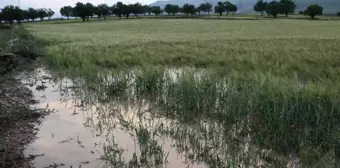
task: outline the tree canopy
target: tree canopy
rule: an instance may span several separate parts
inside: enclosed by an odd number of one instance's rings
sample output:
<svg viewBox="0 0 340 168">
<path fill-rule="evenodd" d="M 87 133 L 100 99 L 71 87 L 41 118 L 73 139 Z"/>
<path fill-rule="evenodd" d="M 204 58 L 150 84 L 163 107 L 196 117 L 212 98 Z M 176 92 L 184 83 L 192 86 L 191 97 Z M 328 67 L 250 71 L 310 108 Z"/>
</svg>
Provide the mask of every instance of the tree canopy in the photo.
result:
<svg viewBox="0 0 340 168">
<path fill-rule="evenodd" d="M 33 8 L 29 8 L 28 11 L 28 18 L 32 20 L 34 23 L 35 19 L 37 19 L 39 17 L 38 12 L 37 10 Z"/>
<path fill-rule="evenodd" d="M 263 14 L 266 9 L 268 5 L 268 3 L 263 1 L 264 0 L 258 0 L 256 4 L 255 4 L 253 8 L 255 10 L 253 11 L 260 12 L 261 12 L 262 17 L 263 15 Z"/>
<path fill-rule="evenodd" d="M 98 18 L 104 17 L 102 18 L 106 19 L 108 16 L 109 14 L 110 16 L 110 7 L 106 4 L 99 4 L 99 5 L 95 7 L 94 12 L 94 14 L 98 16 Z"/>
<path fill-rule="evenodd" d="M 38 16 L 42 22 L 44 19 L 44 18 L 48 16 L 48 15 L 47 11 L 48 13 L 47 9 L 43 8 L 37 10 L 38 14 Z"/>
<path fill-rule="evenodd" d="M 61 15 L 67 17 L 68 20 L 70 16 L 73 16 L 73 8 L 70 6 L 65 6 L 61 8 L 60 11 Z"/>
<path fill-rule="evenodd" d="M 182 8 L 184 14 L 186 14 L 188 16 L 190 13 L 191 15 L 195 14 L 196 10 L 195 6 L 191 4 L 184 4 Z"/>
<path fill-rule="evenodd" d="M 219 1 L 215 7 L 214 9 L 215 13 L 219 13 L 220 16 L 222 16 L 222 13 L 225 12 L 225 7 L 223 2 Z"/>
<path fill-rule="evenodd" d="M 2 10 L 1 14 L 2 20 L 4 20 L 11 24 L 12 25 L 15 20 L 16 20 L 19 24 L 22 19 L 22 10 L 17 6 L 16 6 L 11 5 L 7 6 L 3 9 Z"/>
<path fill-rule="evenodd" d="M 163 13 L 163 10 L 159 7 L 161 6 L 154 6 L 150 8 L 152 13 L 153 13 L 157 16 L 162 13 Z"/>
<path fill-rule="evenodd" d="M 170 4 L 166 4 L 164 8 L 164 11 L 170 15 L 171 14 L 175 15 L 175 14 L 180 12 L 180 7 L 177 5 Z"/>
<path fill-rule="evenodd" d="M 237 6 L 228 1 L 227 0 L 224 4 L 225 6 L 226 16 L 231 12 L 236 12 L 238 10 Z"/>
<path fill-rule="evenodd" d="M 285 16 L 288 17 L 288 13 L 294 13 L 296 6 L 295 2 L 294 2 L 291 0 L 281 0 L 280 3 L 280 13 L 287 15 Z"/>
<path fill-rule="evenodd" d="M 320 15 L 324 14 L 323 13 L 323 7 L 320 6 L 316 4 L 315 4 L 308 6 L 304 13 L 305 15 L 309 15 L 311 19 L 315 19 L 315 16 Z"/>
<path fill-rule="evenodd" d="M 228 1 L 225 2 L 219 1 L 215 7 L 215 13 L 219 13 L 221 17 L 224 11 L 225 13 L 226 11 L 226 16 L 231 12 L 236 12 L 238 10 L 237 6 Z"/>
<path fill-rule="evenodd" d="M 49 9 L 47 11 L 47 16 L 49 19 L 50 21 L 51 18 L 55 13 L 53 10 Z"/>
<path fill-rule="evenodd" d="M 269 16 L 270 15 L 274 16 L 274 18 L 276 18 L 280 11 L 281 3 L 276 1 L 272 1 L 267 5 L 266 12 Z"/>
<path fill-rule="evenodd" d="M 211 12 L 212 8 L 212 4 L 210 3 L 203 3 L 198 7 L 197 8 L 197 12 L 201 13 L 199 12 L 205 12 L 209 14 Z"/>
</svg>

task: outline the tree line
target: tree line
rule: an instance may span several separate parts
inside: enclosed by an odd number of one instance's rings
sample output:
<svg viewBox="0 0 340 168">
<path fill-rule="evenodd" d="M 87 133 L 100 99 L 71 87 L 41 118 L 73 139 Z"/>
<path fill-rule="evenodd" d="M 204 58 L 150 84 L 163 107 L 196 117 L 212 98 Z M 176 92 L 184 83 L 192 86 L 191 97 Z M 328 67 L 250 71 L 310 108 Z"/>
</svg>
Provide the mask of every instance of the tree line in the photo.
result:
<svg viewBox="0 0 340 168">
<path fill-rule="evenodd" d="M 146 15 L 147 14 L 151 15 L 151 13 L 157 16 L 164 12 L 170 15 L 175 15 L 181 13 L 187 15 L 199 15 L 203 12 L 210 14 L 213 10 L 213 5 L 210 3 L 203 3 L 196 7 L 192 4 L 184 4 L 181 8 L 179 5 L 171 4 L 165 4 L 164 10 L 157 6 L 153 6 L 143 5 L 139 3 L 131 4 L 125 4 L 121 2 L 118 2 L 111 7 L 105 4 L 101 4 L 97 6 L 93 6 L 90 2 L 85 4 L 78 2 L 75 7 L 67 6 L 61 8 L 60 13 L 67 18 L 72 17 L 80 17 L 85 21 L 96 14 L 99 18 L 103 17 L 105 18 L 111 15 L 115 15 L 120 18 L 123 16 L 127 18 L 132 14 L 133 14 L 137 17 L 142 14 Z M 261 12 L 263 17 L 264 11 L 268 15 L 276 18 L 279 14 L 283 14 L 288 17 L 289 14 L 295 12 L 296 6 L 295 2 L 292 0 L 287 0 L 273 1 L 267 2 L 263 0 L 258 0 L 253 9 L 257 12 Z M 222 16 L 224 12 L 227 16 L 231 13 L 238 12 L 238 7 L 234 4 L 229 1 L 219 1 L 214 8 L 214 12 Z M 309 6 L 305 11 L 299 12 L 300 14 L 309 15 L 313 20 L 316 15 L 322 15 L 323 11 L 323 7 L 314 4 Z"/>
<path fill-rule="evenodd" d="M 9 5 L 0 10 L 0 23 L 2 26 L 3 22 L 7 22 L 12 25 L 15 21 L 19 24 L 23 21 L 28 21 L 30 20 L 34 22 L 36 19 L 40 18 L 41 22 L 42 20 L 43 22 L 44 18 L 48 18 L 50 21 L 51 17 L 56 13 L 53 10 L 49 9 L 42 8 L 40 9 L 28 8 L 30 9 L 24 10 L 21 9 L 17 6 Z"/>
<path fill-rule="evenodd" d="M 278 14 L 284 14 L 287 18 L 288 16 L 288 14 L 293 13 L 295 12 L 296 6 L 295 2 L 291 0 L 284 0 L 276 1 L 266 2 L 262 0 L 258 0 L 254 7 L 253 6 L 254 11 L 261 12 L 262 15 L 262 17 L 265 11 L 268 15 L 272 15 L 275 19 L 276 18 Z M 322 15 L 323 11 L 323 7 L 320 6 L 316 4 L 311 4 L 313 5 L 309 5 L 305 11 L 300 11 L 299 14 L 302 14 L 307 15 L 311 17 L 311 19 L 314 19 L 316 15 Z"/>
<path fill-rule="evenodd" d="M 74 7 L 70 6 L 65 6 L 60 9 L 61 15 L 68 18 L 73 17 L 80 17 L 84 22 L 90 20 L 88 19 L 94 16 L 105 19 L 108 17 L 114 15 L 120 18 L 124 17 L 128 18 L 132 14 L 137 17 L 142 14 L 147 15 L 153 15 L 157 16 L 165 12 L 169 15 L 175 15 L 181 13 L 187 15 L 199 15 L 203 12 L 210 14 L 213 10 L 213 5 L 210 3 L 203 3 L 196 7 L 192 4 L 185 4 L 181 7 L 174 4 L 166 4 L 163 10 L 158 6 L 154 6 L 142 5 L 141 3 L 129 4 L 125 4 L 121 2 L 118 2 L 112 6 L 108 6 L 107 4 L 100 4 L 96 6 L 90 3 L 85 3 L 77 2 Z M 15 21 L 20 24 L 23 21 L 34 21 L 39 18 L 41 22 L 46 18 L 50 19 L 56 13 L 52 10 L 43 8 L 39 9 L 30 8 L 26 10 L 23 10 L 16 6 L 9 5 L 0 10 L 0 23 L 1 25 L 6 22 L 12 25 Z M 272 16 L 275 18 L 280 14 L 288 15 L 295 12 L 296 6 L 295 2 L 292 0 L 284 0 L 267 2 L 263 0 L 258 0 L 254 7 L 253 6 L 254 11 L 259 12 L 263 15 L 265 12 L 268 16 Z M 233 12 L 237 12 L 238 9 L 236 5 L 228 1 L 219 1 L 214 8 L 214 12 L 221 16 L 225 13 L 226 16 Z M 322 15 L 323 11 L 323 7 L 312 3 L 305 11 L 300 11 L 299 14 L 309 15 L 313 20 L 316 15 Z M 340 12 L 336 14 L 340 17 Z"/>
</svg>

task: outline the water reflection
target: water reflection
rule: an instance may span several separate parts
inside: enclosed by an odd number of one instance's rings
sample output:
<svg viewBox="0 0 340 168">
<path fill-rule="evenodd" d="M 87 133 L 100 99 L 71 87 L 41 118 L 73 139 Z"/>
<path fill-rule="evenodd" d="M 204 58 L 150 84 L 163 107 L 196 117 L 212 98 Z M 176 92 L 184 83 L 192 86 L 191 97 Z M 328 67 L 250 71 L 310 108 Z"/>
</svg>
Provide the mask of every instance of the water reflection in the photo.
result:
<svg viewBox="0 0 340 168">
<path fill-rule="evenodd" d="M 26 154 L 46 154 L 35 159 L 35 167 L 44 167 L 54 164 L 63 164 L 67 167 L 127 167 L 131 168 L 140 167 L 168 167 L 172 168 L 189 167 L 220 167 L 285 167 L 287 163 L 293 165 L 288 167 L 299 167 L 298 158 L 294 160 L 297 164 L 292 164 L 288 157 L 281 156 L 270 150 L 261 149 L 253 144 L 249 124 L 252 117 L 247 116 L 234 122 L 220 121 L 220 114 L 215 112 L 219 109 L 228 108 L 221 103 L 223 96 L 218 89 L 225 87 L 226 83 L 217 85 L 212 81 L 196 89 L 210 89 L 204 92 L 212 95 L 201 95 L 206 99 L 198 99 L 196 94 L 182 88 L 175 87 L 174 84 L 180 82 L 184 85 L 195 87 L 190 81 L 200 78 L 199 74 L 192 75 L 179 79 L 181 72 L 167 71 L 157 71 L 138 75 L 138 71 L 124 72 L 103 77 L 97 74 L 92 76 L 73 78 L 56 78 L 40 68 L 33 76 L 25 78 L 24 82 L 29 84 L 36 97 L 41 99 L 40 108 L 56 109 L 55 113 L 47 117 L 43 122 L 39 132 L 39 138 L 26 150 Z M 177 97 L 173 94 L 179 92 L 179 88 L 187 97 Z M 42 90 L 35 90 L 37 85 L 47 86 Z"/>
</svg>

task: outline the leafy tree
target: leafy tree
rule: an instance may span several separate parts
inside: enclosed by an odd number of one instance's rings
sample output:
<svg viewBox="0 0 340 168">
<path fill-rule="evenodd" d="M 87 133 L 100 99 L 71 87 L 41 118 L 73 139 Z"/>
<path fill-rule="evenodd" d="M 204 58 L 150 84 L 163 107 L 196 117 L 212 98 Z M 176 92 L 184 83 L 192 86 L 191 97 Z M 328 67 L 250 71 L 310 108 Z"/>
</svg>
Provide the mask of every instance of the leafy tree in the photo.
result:
<svg viewBox="0 0 340 168">
<path fill-rule="evenodd" d="M 11 24 L 12 25 L 15 19 L 20 25 L 20 21 L 22 20 L 22 11 L 18 6 L 8 5 L 10 6 L 6 6 L 2 11 L 2 15 L 3 19 L 4 20 Z"/>
<path fill-rule="evenodd" d="M 39 17 L 38 12 L 37 10 L 33 8 L 29 8 L 28 11 L 28 16 L 34 23 L 35 19 L 37 19 Z"/>
<path fill-rule="evenodd" d="M 138 16 L 138 14 L 143 14 L 144 13 L 144 9 L 145 9 L 143 5 L 142 4 L 137 2 L 138 3 L 133 4 L 131 7 L 131 11 L 137 18 Z"/>
<path fill-rule="evenodd" d="M 265 11 L 268 4 L 269 3 L 262 1 L 264 0 L 258 0 L 256 4 L 255 4 L 253 8 L 255 10 L 253 11 L 260 12 L 261 12 L 261 16 L 263 16 L 264 11 Z"/>
<path fill-rule="evenodd" d="M 22 19 L 28 21 L 29 21 L 30 17 L 29 19 L 29 11 L 27 10 L 22 10 L 21 15 L 22 15 Z"/>
<path fill-rule="evenodd" d="M 48 18 L 50 21 L 51 18 L 55 13 L 53 10 L 49 9 L 48 8 L 47 13 Z"/>
<path fill-rule="evenodd" d="M 168 13 L 169 16 L 172 12 L 172 6 L 174 5 L 170 4 L 166 4 L 164 8 L 164 10 L 167 14 Z"/>
<path fill-rule="evenodd" d="M 236 12 L 238 10 L 236 5 L 235 5 L 228 1 L 226 1 L 225 3 L 225 7 L 226 15 L 227 17 L 229 13 L 232 12 Z"/>
<path fill-rule="evenodd" d="M 271 1 L 268 5 L 266 9 L 267 14 L 270 15 L 274 16 L 275 19 L 280 11 L 280 6 L 281 6 L 280 2 L 275 1 Z"/>
<path fill-rule="evenodd" d="M 305 15 L 309 15 L 311 19 L 314 19 L 316 15 L 322 15 L 323 13 L 323 7 L 320 6 L 316 4 L 314 4 L 309 6 L 308 6 L 304 13 Z"/>
<path fill-rule="evenodd" d="M 180 12 L 180 7 L 178 5 L 168 4 L 167 4 L 164 9 L 164 11 L 170 15 L 171 14 L 175 15 L 175 14 Z"/>
<path fill-rule="evenodd" d="M 123 14 L 127 19 L 133 11 L 134 5 L 133 4 L 127 5 L 124 4 L 123 7 Z"/>
<path fill-rule="evenodd" d="M 61 15 L 67 17 L 68 21 L 69 19 L 70 18 L 68 17 L 73 16 L 73 8 L 70 6 L 65 6 L 61 8 L 60 11 Z"/>
<path fill-rule="evenodd" d="M 83 20 L 84 23 L 86 20 L 87 15 L 88 17 L 88 11 L 86 6 L 84 6 L 86 5 L 80 2 L 79 2 L 75 4 L 77 5 L 73 8 L 73 12 L 74 16 L 79 17 Z"/>
<path fill-rule="evenodd" d="M 294 13 L 295 7 L 296 9 L 296 4 L 291 0 L 281 0 L 280 3 L 280 13 L 282 13 L 286 15 L 286 17 L 288 17 L 288 13 Z"/>
<path fill-rule="evenodd" d="M 93 18 L 91 17 L 93 17 L 95 12 L 95 8 L 93 4 L 89 3 L 86 3 L 85 5 L 85 9 L 87 14 L 86 17 L 87 15 L 87 19 L 89 22 L 89 17 Z"/>
<path fill-rule="evenodd" d="M 104 19 L 106 19 L 110 13 L 110 7 L 106 4 L 99 4 L 96 8 L 95 6 L 94 14 L 98 16 L 99 18 L 104 17 Z"/>
<path fill-rule="evenodd" d="M 302 15 L 304 14 L 304 11 L 299 11 L 299 14 Z"/>
<path fill-rule="evenodd" d="M 212 8 L 212 4 L 210 3 L 203 3 L 199 5 L 200 6 L 196 8 L 196 13 L 197 11 L 200 15 L 200 12 L 205 12 L 209 14 L 211 12 Z"/>
<path fill-rule="evenodd" d="M 216 12 L 214 13 L 219 13 L 221 17 L 222 15 L 222 13 L 225 12 L 225 4 L 223 2 L 219 1 L 215 7 L 214 11 Z"/>
<path fill-rule="evenodd" d="M 196 7 L 195 12 L 199 13 L 197 14 L 200 15 L 200 12 L 203 11 L 203 7 L 202 6 L 203 4 L 200 5 L 200 6 Z"/>
<path fill-rule="evenodd" d="M 152 7 L 151 8 L 151 12 L 155 14 L 156 16 L 156 17 L 164 11 L 159 7 L 161 6 L 154 6 Z"/>
<path fill-rule="evenodd" d="M 38 12 L 38 16 L 42 22 L 44 19 L 44 18 L 48 16 L 47 11 L 48 13 L 47 9 L 43 8 L 42 9 L 38 9 L 37 12 Z"/>
<path fill-rule="evenodd" d="M 202 11 L 208 13 L 209 15 L 212 10 L 212 6 L 213 7 L 211 3 L 204 3 L 202 7 L 203 7 L 202 10 Z"/>
<path fill-rule="evenodd" d="M 182 8 L 183 9 L 183 13 L 187 15 L 187 17 L 190 13 L 191 15 L 195 14 L 196 10 L 195 6 L 191 4 L 184 4 Z"/>
<path fill-rule="evenodd" d="M 124 9 L 124 4 L 121 2 L 117 2 L 114 6 L 113 4 L 112 10 L 111 8 L 112 13 L 119 17 L 120 20 L 122 15 L 123 15 Z"/>
<path fill-rule="evenodd" d="M 148 6 L 149 5 L 144 5 L 144 14 L 147 13 L 148 13 L 149 16 L 152 14 L 150 13 L 154 13 L 152 11 L 152 7 Z M 156 7 L 157 7 L 157 6 L 156 5 Z"/>
</svg>

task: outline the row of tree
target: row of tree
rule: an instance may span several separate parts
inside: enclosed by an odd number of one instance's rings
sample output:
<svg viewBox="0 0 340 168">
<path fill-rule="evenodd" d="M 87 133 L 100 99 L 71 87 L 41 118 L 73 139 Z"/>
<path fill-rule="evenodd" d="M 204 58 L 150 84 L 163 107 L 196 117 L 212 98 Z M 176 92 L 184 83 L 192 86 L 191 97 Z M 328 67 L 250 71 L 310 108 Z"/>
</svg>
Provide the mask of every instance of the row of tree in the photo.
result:
<svg viewBox="0 0 340 168">
<path fill-rule="evenodd" d="M 120 18 L 123 16 L 127 18 L 132 14 L 133 14 L 137 17 L 142 14 L 147 15 L 152 13 L 157 16 L 164 12 L 170 15 L 174 15 L 181 13 L 188 15 L 200 14 L 202 12 L 208 13 L 212 12 L 213 6 L 211 3 L 203 3 L 197 7 L 191 4 L 185 4 L 181 7 L 177 5 L 171 4 L 166 4 L 163 11 L 159 6 L 151 7 L 147 5 L 142 5 L 141 3 L 129 4 L 125 4 L 121 2 L 118 2 L 112 6 L 108 6 L 107 4 L 102 4 L 95 6 L 90 3 L 84 3 L 78 2 L 74 7 L 70 6 L 65 6 L 60 9 L 61 14 L 69 19 L 69 17 L 80 17 L 84 21 L 89 20 L 89 18 L 95 16 L 106 19 L 108 16 L 115 15 Z M 27 10 L 23 10 L 18 7 L 9 5 L 0 11 L 0 24 L 2 25 L 3 21 L 10 23 L 12 25 L 15 20 L 20 24 L 23 21 L 35 21 L 38 17 L 42 22 L 46 16 L 49 20 L 55 13 L 52 9 L 38 9 L 30 8 Z M 276 18 L 278 14 L 285 14 L 287 17 L 289 13 L 294 13 L 297 5 L 291 0 L 284 0 L 267 2 L 263 0 L 258 0 L 253 9 L 258 12 L 259 12 L 263 15 L 265 11 L 268 15 L 272 15 Z M 236 5 L 228 1 L 224 2 L 220 1 L 214 8 L 214 12 L 219 14 L 221 17 L 224 12 L 227 15 L 232 12 L 236 12 L 238 9 Z M 320 5 L 310 5 L 305 11 L 301 11 L 298 13 L 308 15 L 313 19 L 317 15 L 322 15 L 323 9 Z M 339 17 L 340 13 L 338 13 Z"/>
<path fill-rule="evenodd" d="M 23 21 L 28 21 L 30 20 L 34 22 L 38 17 L 42 22 L 44 19 L 45 18 L 51 19 L 51 18 L 55 13 L 53 10 L 49 9 L 42 8 L 40 9 L 29 8 L 28 10 L 23 10 L 16 6 L 9 5 L 9 6 L 4 7 L 6 8 L 0 10 L 0 22 L 1 26 L 3 21 L 9 23 L 12 25 L 15 21 L 19 23 L 19 24 Z"/>
<path fill-rule="evenodd" d="M 269 15 L 275 16 L 273 17 L 276 18 L 278 14 L 285 14 L 285 15 L 287 18 L 289 13 L 294 13 L 296 6 L 295 2 L 291 0 L 285 0 L 266 2 L 262 0 L 258 0 L 256 4 L 254 5 L 253 9 L 258 12 L 262 12 L 261 13 L 263 17 L 264 12 L 265 12 Z M 322 15 L 323 11 L 323 7 L 322 7 L 318 5 L 314 4 L 309 6 L 308 7 L 305 11 L 300 11 L 299 14 L 309 15 L 312 19 L 314 19 L 316 15 Z"/>
<path fill-rule="evenodd" d="M 128 5 L 121 2 L 117 2 L 115 5 L 111 6 L 111 7 L 106 4 L 101 4 L 97 6 L 95 6 L 90 3 L 86 3 L 86 4 L 80 2 L 76 3 L 75 7 L 67 6 L 61 8 L 60 11 L 61 14 L 69 19 L 69 17 L 80 17 L 84 21 L 88 20 L 89 18 L 94 16 L 95 14 L 98 18 L 102 18 L 106 19 L 106 18 L 111 15 L 115 15 L 119 17 L 120 19 L 123 15 L 127 18 L 132 14 L 133 14 L 137 17 L 141 14 L 147 14 L 147 12 L 150 16 L 152 12 L 154 14 L 157 16 L 161 13 L 163 13 L 163 10 L 158 6 L 148 7 L 150 6 L 139 4 L 141 3 L 130 4 Z"/>
</svg>

